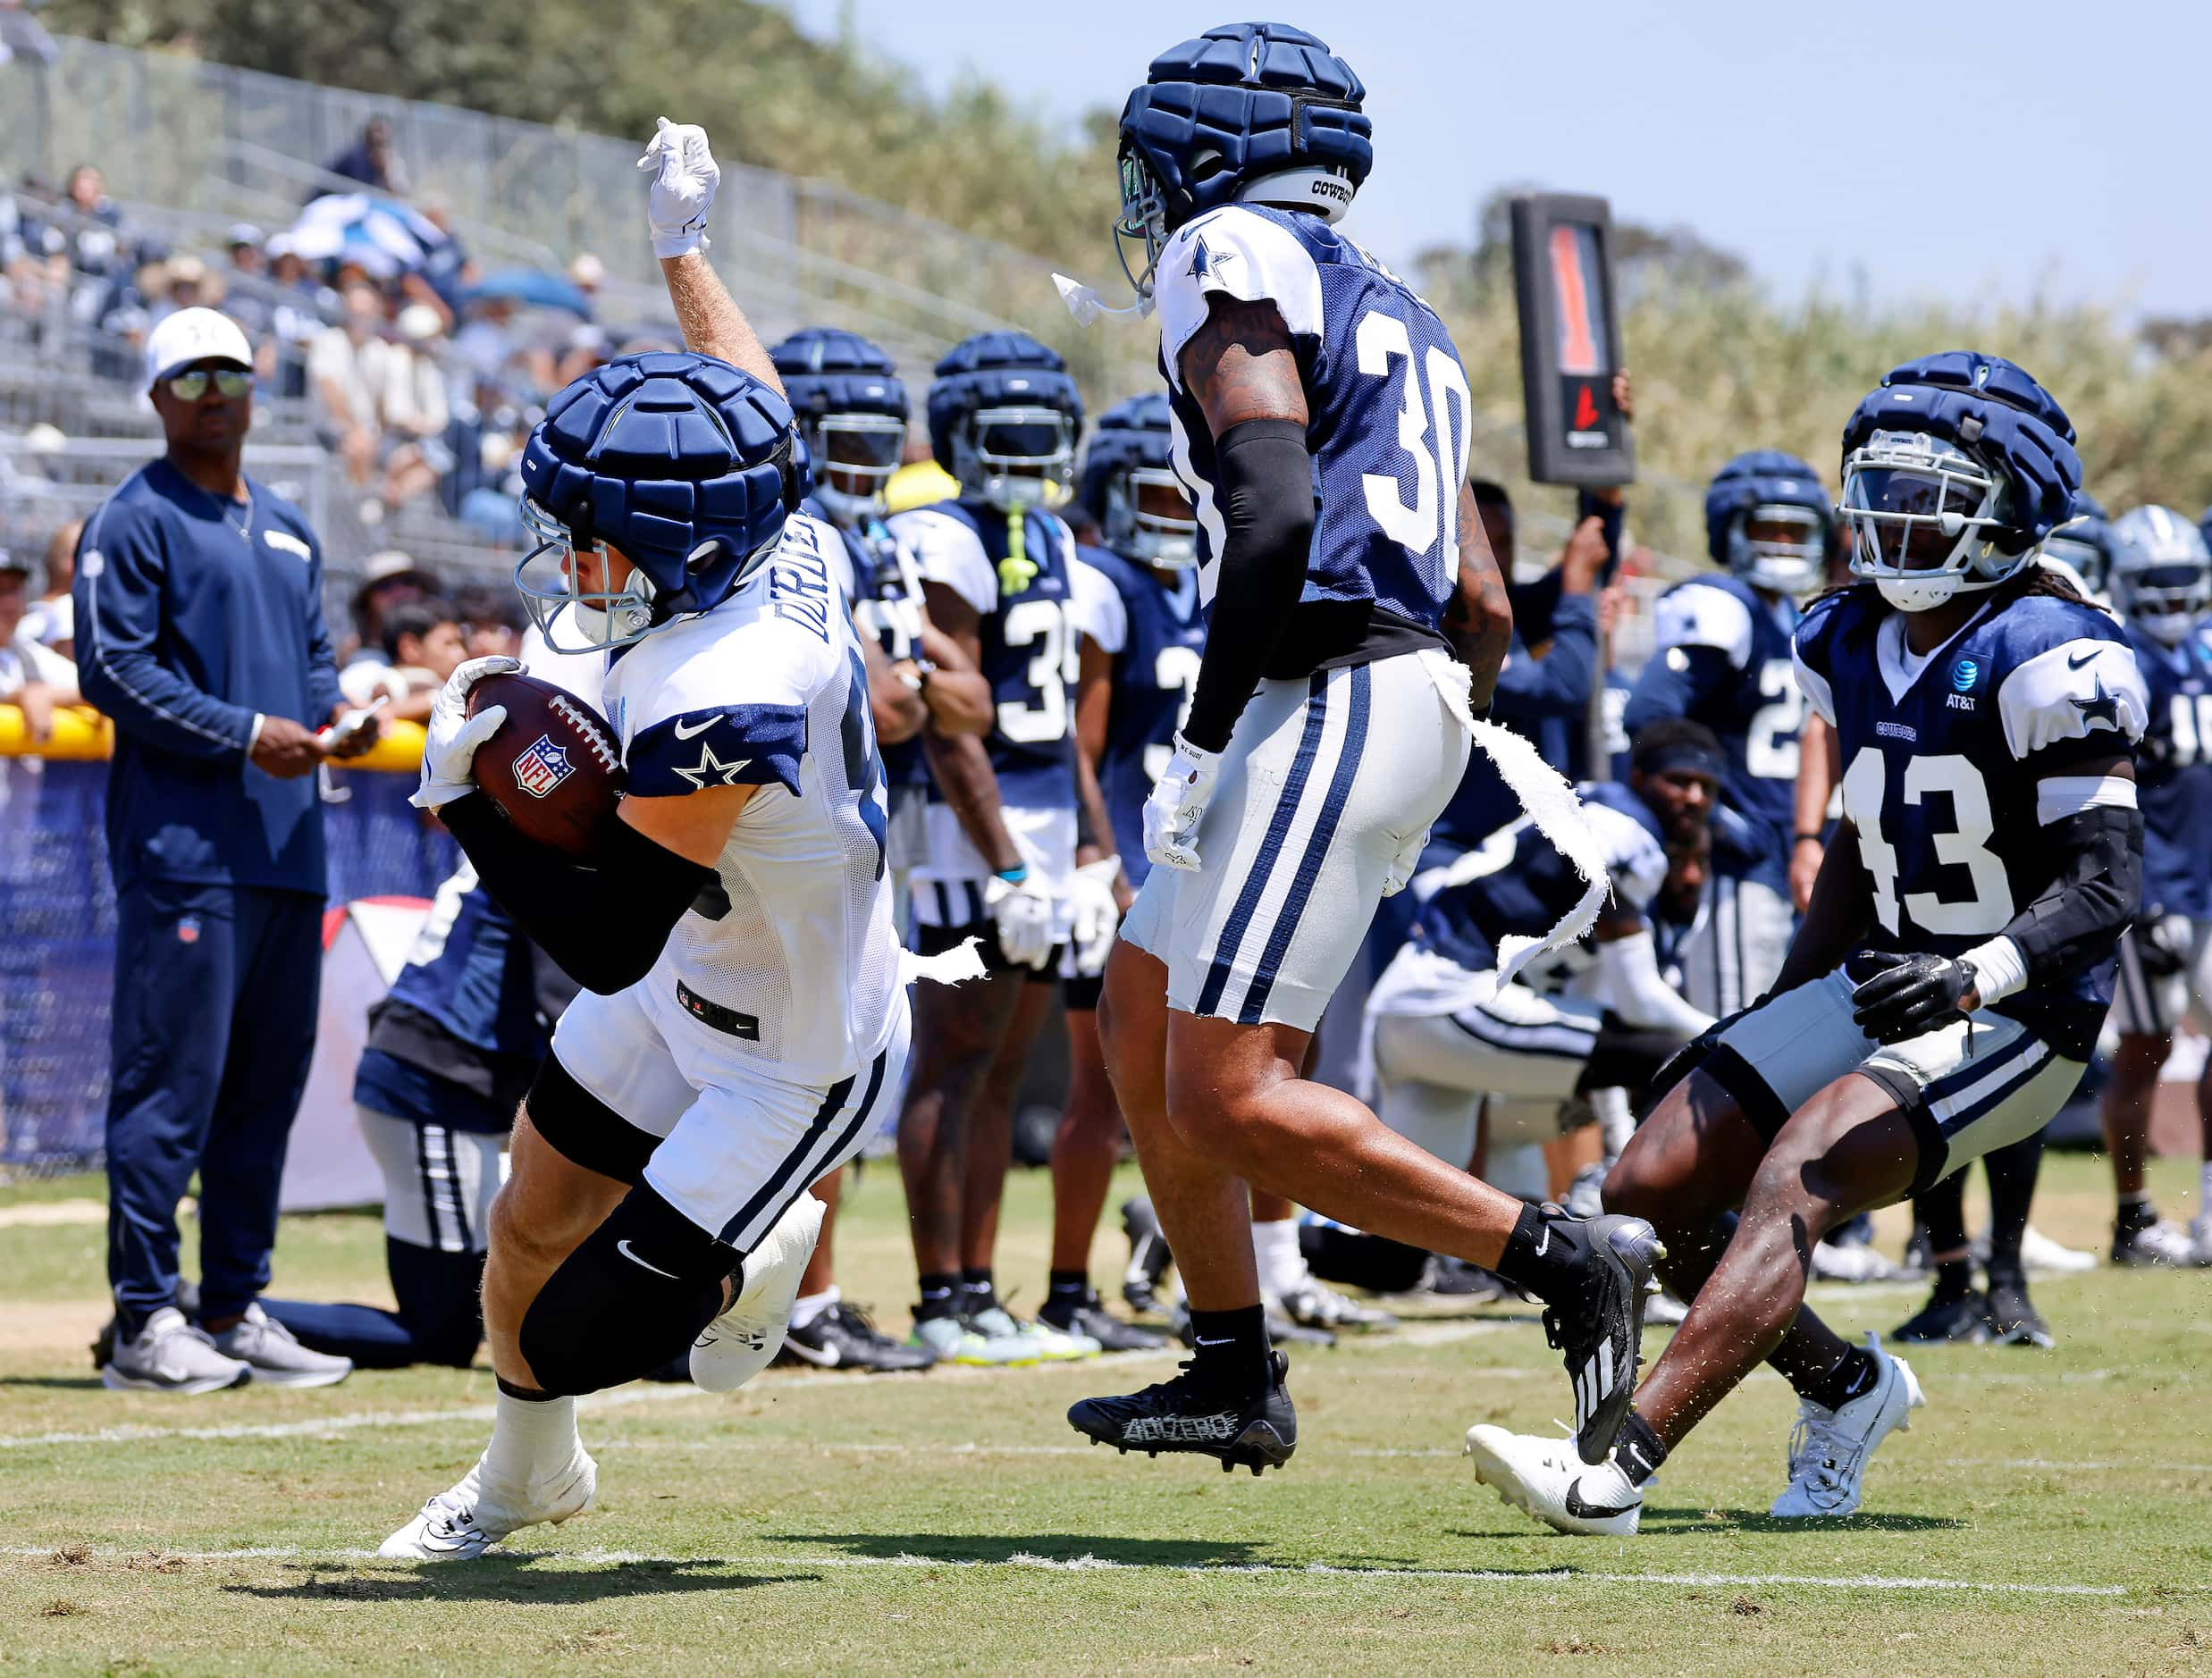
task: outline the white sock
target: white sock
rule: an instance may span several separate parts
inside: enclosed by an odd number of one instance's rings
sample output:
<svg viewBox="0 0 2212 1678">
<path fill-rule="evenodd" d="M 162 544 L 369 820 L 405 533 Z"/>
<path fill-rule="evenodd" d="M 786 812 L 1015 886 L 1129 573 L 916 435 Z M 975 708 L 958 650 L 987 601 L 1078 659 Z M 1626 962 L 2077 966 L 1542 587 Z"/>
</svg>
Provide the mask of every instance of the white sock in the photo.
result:
<svg viewBox="0 0 2212 1678">
<path fill-rule="evenodd" d="M 795 1302 L 790 1319 L 790 1327 L 795 1330 L 806 1327 L 823 1313 L 841 1300 L 841 1289 L 835 1283 L 822 1293 L 801 1296 Z"/>
<path fill-rule="evenodd" d="M 1635 1120 L 1627 1089 L 1619 1086 L 1590 1089 L 1586 1096 L 1599 1124 L 1604 1160 L 1608 1165 L 1618 1159 L 1635 1130 Z"/>
<path fill-rule="evenodd" d="M 510 1485 L 526 1488 L 564 1466 L 578 1446 L 574 1397 L 567 1397 L 534 1401 L 517 1398 L 503 1391 L 497 1394 L 493 1433 L 484 1456 L 486 1476 Z"/>
<path fill-rule="evenodd" d="M 1294 1219 L 1253 1223 L 1252 1233 L 1259 1282 L 1263 1291 L 1277 1299 L 1305 1286 L 1310 1276 L 1299 1246 L 1298 1221 Z"/>
</svg>

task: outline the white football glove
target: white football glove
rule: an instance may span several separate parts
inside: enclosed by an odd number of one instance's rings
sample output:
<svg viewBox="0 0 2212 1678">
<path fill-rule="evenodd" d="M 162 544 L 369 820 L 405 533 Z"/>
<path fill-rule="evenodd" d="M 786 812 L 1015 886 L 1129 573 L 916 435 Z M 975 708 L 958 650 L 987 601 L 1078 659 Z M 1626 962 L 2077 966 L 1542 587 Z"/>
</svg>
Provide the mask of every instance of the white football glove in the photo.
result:
<svg viewBox="0 0 2212 1678">
<path fill-rule="evenodd" d="M 1077 868 L 1070 891 L 1072 917 L 1070 935 L 1078 974 L 1088 978 L 1101 973 L 1121 917 L 1113 885 L 1122 871 L 1119 857 L 1111 856 Z"/>
<path fill-rule="evenodd" d="M 1195 837 L 1212 797 L 1220 769 L 1221 755 L 1193 746 L 1178 732 L 1173 737 L 1173 754 L 1148 796 L 1142 813 L 1145 851 L 1152 865 L 1195 872 L 1201 867 Z"/>
<path fill-rule="evenodd" d="M 489 706 L 472 718 L 467 713 L 467 695 L 476 682 L 493 675 L 522 671 L 522 662 L 504 656 L 489 656 L 467 661 L 456 668 L 435 701 L 426 726 L 420 784 L 409 801 L 420 809 L 433 810 L 477 790 L 472 773 L 473 758 L 477 749 L 495 733 L 507 716 L 504 706 Z"/>
<path fill-rule="evenodd" d="M 703 127 L 677 124 L 663 117 L 657 120 L 657 130 L 635 166 L 652 176 L 648 200 L 648 217 L 654 256 L 662 259 L 708 249 L 711 242 L 704 229 L 721 178 Z"/>
<path fill-rule="evenodd" d="M 1018 882 L 995 877 L 985 885 L 985 906 L 996 922 L 1001 952 L 1008 962 L 1043 970 L 1061 936 L 1056 904 L 1049 887 L 1033 870 Z"/>
</svg>

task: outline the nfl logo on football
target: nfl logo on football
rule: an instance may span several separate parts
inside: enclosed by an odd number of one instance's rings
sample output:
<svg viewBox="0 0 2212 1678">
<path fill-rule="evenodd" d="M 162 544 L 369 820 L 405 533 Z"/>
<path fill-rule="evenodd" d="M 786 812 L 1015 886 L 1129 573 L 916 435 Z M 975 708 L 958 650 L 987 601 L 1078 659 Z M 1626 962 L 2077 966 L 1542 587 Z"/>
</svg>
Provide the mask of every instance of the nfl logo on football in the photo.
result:
<svg viewBox="0 0 2212 1678">
<path fill-rule="evenodd" d="M 572 771 L 566 748 L 554 744 L 548 735 L 541 735 L 514 762 L 513 768 L 517 788 L 538 799 L 547 797 Z"/>
</svg>

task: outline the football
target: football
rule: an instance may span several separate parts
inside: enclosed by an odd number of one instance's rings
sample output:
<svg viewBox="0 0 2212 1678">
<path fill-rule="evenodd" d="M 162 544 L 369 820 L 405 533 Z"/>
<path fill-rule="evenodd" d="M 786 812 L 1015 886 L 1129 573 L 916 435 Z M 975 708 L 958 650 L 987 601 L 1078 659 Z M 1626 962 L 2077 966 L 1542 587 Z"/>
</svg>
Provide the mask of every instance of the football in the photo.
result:
<svg viewBox="0 0 2212 1678">
<path fill-rule="evenodd" d="M 607 826 L 614 820 L 624 782 L 618 741 L 610 725 L 588 705 L 551 682 L 508 672 L 488 676 L 470 689 L 468 709 L 472 717 L 485 706 L 503 706 L 508 713 L 493 735 L 478 749 L 472 762 L 475 780 L 523 835 L 566 856 L 583 859 L 597 852 Z"/>
</svg>

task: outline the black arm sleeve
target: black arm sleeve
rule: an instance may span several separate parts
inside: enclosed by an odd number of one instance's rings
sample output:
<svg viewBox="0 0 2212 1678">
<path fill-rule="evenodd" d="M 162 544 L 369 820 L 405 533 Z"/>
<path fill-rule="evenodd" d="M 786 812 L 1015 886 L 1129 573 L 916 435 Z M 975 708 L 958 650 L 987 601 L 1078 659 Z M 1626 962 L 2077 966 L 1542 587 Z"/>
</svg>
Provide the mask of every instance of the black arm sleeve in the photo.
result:
<svg viewBox="0 0 2212 1678">
<path fill-rule="evenodd" d="M 1182 735 L 1203 751 L 1221 751 L 1254 692 L 1302 592 L 1315 523 L 1311 468 L 1304 425 L 1288 420 L 1251 420 L 1232 426 L 1216 440 L 1222 510 L 1226 530 L 1206 647 Z"/>
<path fill-rule="evenodd" d="M 2049 825 L 2044 830 L 2050 864 L 2050 883 L 2002 932 L 2021 951 L 2031 987 L 2065 979 L 2108 956 L 2141 907 L 2144 823 L 2140 810 L 2098 806 Z"/>
<path fill-rule="evenodd" d="M 651 969 L 676 922 L 715 877 L 713 871 L 669 852 L 622 821 L 612 822 L 603 853 L 592 867 L 578 863 L 522 837 L 483 793 L 473 793 L 442 807 L 444 823 L 475 865 L 482 883 L 520 928 L 581 986 L 601 994 L 612 994 L 638 981 Z"/>
</svg>

